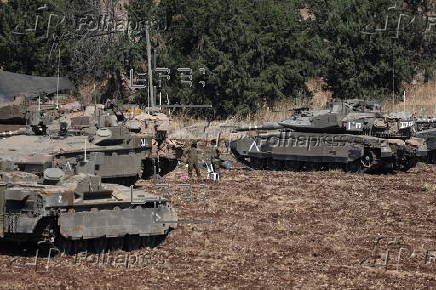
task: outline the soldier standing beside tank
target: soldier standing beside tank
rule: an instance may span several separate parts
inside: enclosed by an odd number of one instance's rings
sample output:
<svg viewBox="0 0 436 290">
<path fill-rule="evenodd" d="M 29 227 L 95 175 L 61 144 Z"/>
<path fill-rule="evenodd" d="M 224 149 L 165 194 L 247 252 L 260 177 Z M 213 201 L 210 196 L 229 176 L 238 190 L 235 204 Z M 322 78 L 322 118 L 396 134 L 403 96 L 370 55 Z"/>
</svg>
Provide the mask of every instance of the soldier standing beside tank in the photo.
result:
<svg viewBox="0 0 436 290">
<path fill-rule="evenodd" d="M 220 152 L 217 145 L 216 140 L 212 140 L 211 143 L 212 147 L 210 157 L 210 161 L 213 167 L 214 171 L 214 172 L 219 174 L 219 170 L 222 166 L 222 161 L 220 157 Z"/>
<path fill-rule="evenodd" d="M 197 142 L 195 141 L 194 140 L 191 144 L 191 148 L 189 148 L 186 152 L 188 167 L 188 172 L 189 178 L 192 178 L 192 170 L 194 169 L 198 178 L 200 178 L 201 177 L 198 165 L 198 156 L 199 154 L 197 148 Z"/>
</svg>

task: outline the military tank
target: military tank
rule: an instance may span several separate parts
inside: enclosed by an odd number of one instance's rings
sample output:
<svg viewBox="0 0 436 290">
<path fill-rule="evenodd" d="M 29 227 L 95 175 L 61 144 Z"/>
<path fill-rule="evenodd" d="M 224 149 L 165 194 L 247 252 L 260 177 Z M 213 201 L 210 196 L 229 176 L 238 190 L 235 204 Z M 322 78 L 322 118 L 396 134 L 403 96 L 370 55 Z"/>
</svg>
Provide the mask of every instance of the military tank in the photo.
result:
<svg viewBox="0 0 436 290">
<path fill-rule="evenodd" d="M 26 115 L 28 127 L 0 134 L 4 139 L 0 140 L 0 156 L 8 156 L 19 165 L 20 170 L 37 174 L 41 176 L 44 169 L 51 167 L 58 167 L 70 174 L 87 173 L 101 176 L 104 182 L 117 183 L 127 185 L 131 185 L 139 178 L 159 177 L 171 171 L 176 167 L 183 152 L 181 145 L 168 139 L 167 134 L 170 119 L 161 113 L 143 114 L 135 116 L 127 116 L 112 102 L 108 102 L 104 105 L 88 106 L 85 111 L 68 114 L 62 117 L 52 115 L 43 110 L 36 110 L 28 111 Z"/>
<path fill-rule="evenodd" d="M 428 116 L 429 117 L 417 117 L 416 119 L 417 127 L 417 131 L 422 131 L 436 128 L 436 117 L 432 117 Z"/>
<path fill-rule="evenodd" d="M 100 176 L 82 174 L 67 176 L 58 168 L 45 169 L 43 182 L 38 176 L 31 173 L 17 171 L 13 166 L 5 166 L 3 161 L 0 176 L 0 240 L 22 243 L 36 243 L 38 247 L 46 252 L 51 249 L 68 254 L 87 251 L 99 253 L 116 249 L 134 250 L 144 246 L 157 246 L 176 225 L 177 221 L 177 215 L 166 199 L 124 186 L 112 184 L 102 184 Z"/>
<path fill-rule="evenodd" d="M 245 132 L 254 131 L 256 135 L 243 137 L 230 143 L 231 152 L 237 160 L 255 169 L 283 170 L 326 170 L 339 168 L 346 171 L 361 172 L 402 170 L 406 171 L 415 166 L 419 158 L 426 155 L 427 150 L 424 140 L 412 137 L 414 130 L 414 123 L 407 114 L 388 114 L 382 113 L 378 104 L 361 100 L 346 100 L 348 101 L 329 102 L 324 109 L 315 111 L 304 108 L 296 110 L 290 118 L 280 122 L 272 123 L 266 123 L 258 127 L 239 127 L 234 132 Z"/>
<path fill-rule="evenodd" d="M 37 174 L 42 179 L 45 168 L 59 168 L 70 175 L 83 173 L 100 176 L 104 182 L 117 183 L 127 185 L 131 185 L 144 174 L 147 160 L 152 159 L 152 136 L 133 130 L 120 121 L 119 117 L 104 110 L 97 109 L 87 116 L 79 116 L 68 118 L 63 117 L 46 123 L 41 121 L 37 111 L 32 114 L 34 122 L 30 123 L 33 133 L 18 135 L 13 134 L 7 138 L 0 140 L 0 156 L 7 157 L 16 164 L 21 171 Z"/>
<path fill-rule="evenodd" d="M 44 169 L 55 167 L 59 168 L 70 174 L 78 174 L 82 173 L 98 175 L 106 182 L 126 184 L 132 184 L 142 173 L 142 161 L 151 154 L 151 137 L 139 134 L 131 134 L 126 127 L 118 126 L 101 128 L 75 136 L 63 135 L 40 136 L 36 135 L 22 135 L 14 136 L 0 140 L 0 156 L 6 157 L 15 162 L 21 171 L 37 174 L 41 179 Z"/>
<path fill-rule="evenodd" d="M 416 137 L 421 138 L 425 140 L 428 152 L 427 157 L 424 161 L 430 164 L 436 164 L 436 118 L 432 117 L 424 117 L 426 118 L 420 117 L 422 118 L 416 118 L 417 130 L 414 135 Z"/>
</svg>

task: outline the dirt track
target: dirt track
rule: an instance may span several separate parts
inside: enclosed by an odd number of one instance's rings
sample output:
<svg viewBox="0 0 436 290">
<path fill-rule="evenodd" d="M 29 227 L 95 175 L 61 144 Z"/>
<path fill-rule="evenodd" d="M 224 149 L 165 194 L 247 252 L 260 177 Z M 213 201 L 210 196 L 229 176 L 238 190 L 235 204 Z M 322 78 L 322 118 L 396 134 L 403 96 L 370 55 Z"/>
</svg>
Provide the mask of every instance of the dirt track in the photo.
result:
<svg viewBox="0 0 436 290">
<path fill-rule="evenodd" d="M 26 264 L 34 260 L 30 257 L 0 255 L 0 265 L 3 269 L 0 275 L 0 287 L 11 288 L 40 287 L 53 286 L 57 287 L 148 288 L 160 289 L 177 288 L 287 288 L 292 287 L 309 289 L 320 288 L 427 288 L 436 286 L 436 166 L 427 166 L 414 169 L 410 172 L 391 175 L 361 175 L 338 172 L 316 172 L 312 173 L 268 172 L 234 170 L 225 172 L 221 183 L 206 182 L 206 197 L 204 201 L 180 199 L 181 195 L 175 191 L 177 182 L 170 180 L 173 204 L 178 210 L 180 219 L 210 220 L 213 224 L 181 224 L 160 247 L 131 252 L 127 258 L 123 252 L 109 254 L 118 258 L 97 261 L 97 256 L 61 257 L 50 260 L 48 269 L 44 268 L 47 259 L 39 259 L 38 268 Z M 194 182 L 193 196 L 201 197 L 198 182 Z M 123 257 L 131 263 L 126 266 Z"/>
</svg>

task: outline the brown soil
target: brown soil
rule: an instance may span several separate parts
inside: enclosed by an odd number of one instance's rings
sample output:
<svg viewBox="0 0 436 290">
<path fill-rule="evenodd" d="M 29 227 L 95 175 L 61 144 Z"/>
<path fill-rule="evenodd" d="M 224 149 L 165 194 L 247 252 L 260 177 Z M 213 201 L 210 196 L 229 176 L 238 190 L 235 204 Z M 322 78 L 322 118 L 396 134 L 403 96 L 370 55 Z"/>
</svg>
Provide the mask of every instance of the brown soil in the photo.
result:
<svg viewBox="0 0 436 290">
<path fill-rule="evenodd" d="M 298 173 L 232 170 L 223 172 L 223 179 L 218 183 L 203 181 L 206 187 L 206 200 L 197 200 L 203 197 L 199 188 L 200 181 L 193 181 L 193 201 L 184 200 L 172 177 L 167 183 L 171 184 L 173 205 L 177 208 L 180 220 L 210 220 L 212 224 L 182 224 L 157 248 L 140 250 L 129 253 L 130 266 L 122 262 L 122 251 L 112 255 L 121 255 L 118 262 L 96 262 L 96 256 L 80 257 L 60 257 L 50 260 L 38 259 L 38 268 L 24 264 L 33 262 L 33 257 L 0 255 L 0 265 L 3 269 L 0 275 L 1 287 L 12 288 L 45 287 L 50 286 L 66 288 L 151 288 L 155 289 L 204 288 L 296 288 L 313 289 L 320 288 L 383 289 L 387 288 L 420 289 L 436 287 L 436 166 L 423 166 L 406 173 L 399 173 L 392 175 L 368 175 L 348 174 L 334 171 L 328 172 Z M 157 190 L 151 182 L 142 182 L 147 188 Z M 147 257 L 140 263 L 133 261 L 139 257 Z"/>
</svg>

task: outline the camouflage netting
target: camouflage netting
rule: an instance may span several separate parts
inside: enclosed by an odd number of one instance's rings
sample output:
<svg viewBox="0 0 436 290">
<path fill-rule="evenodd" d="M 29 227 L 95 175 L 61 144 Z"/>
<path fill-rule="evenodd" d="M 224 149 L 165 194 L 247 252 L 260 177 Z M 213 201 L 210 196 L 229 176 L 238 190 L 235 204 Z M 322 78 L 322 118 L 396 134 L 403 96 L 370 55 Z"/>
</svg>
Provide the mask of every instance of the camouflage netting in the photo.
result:
<svg viewBox="0 0 436 290">
<path fill-rule="evenodd" d="M 43 93 L 49 94 L 57 92 L 58 78 L 56 77 L 38 77 L 29 75 L 21 74 L 14 73 L 5 71 L 0 71 L 0 101 L 4 102 L 13 100 L 15 96 L 22 96 L 31 97 Z M 59 78 L 59 91 L 72 90 L 74 87 L 72 83 L 69 79 L 65 78 Z"/>
</svg>

